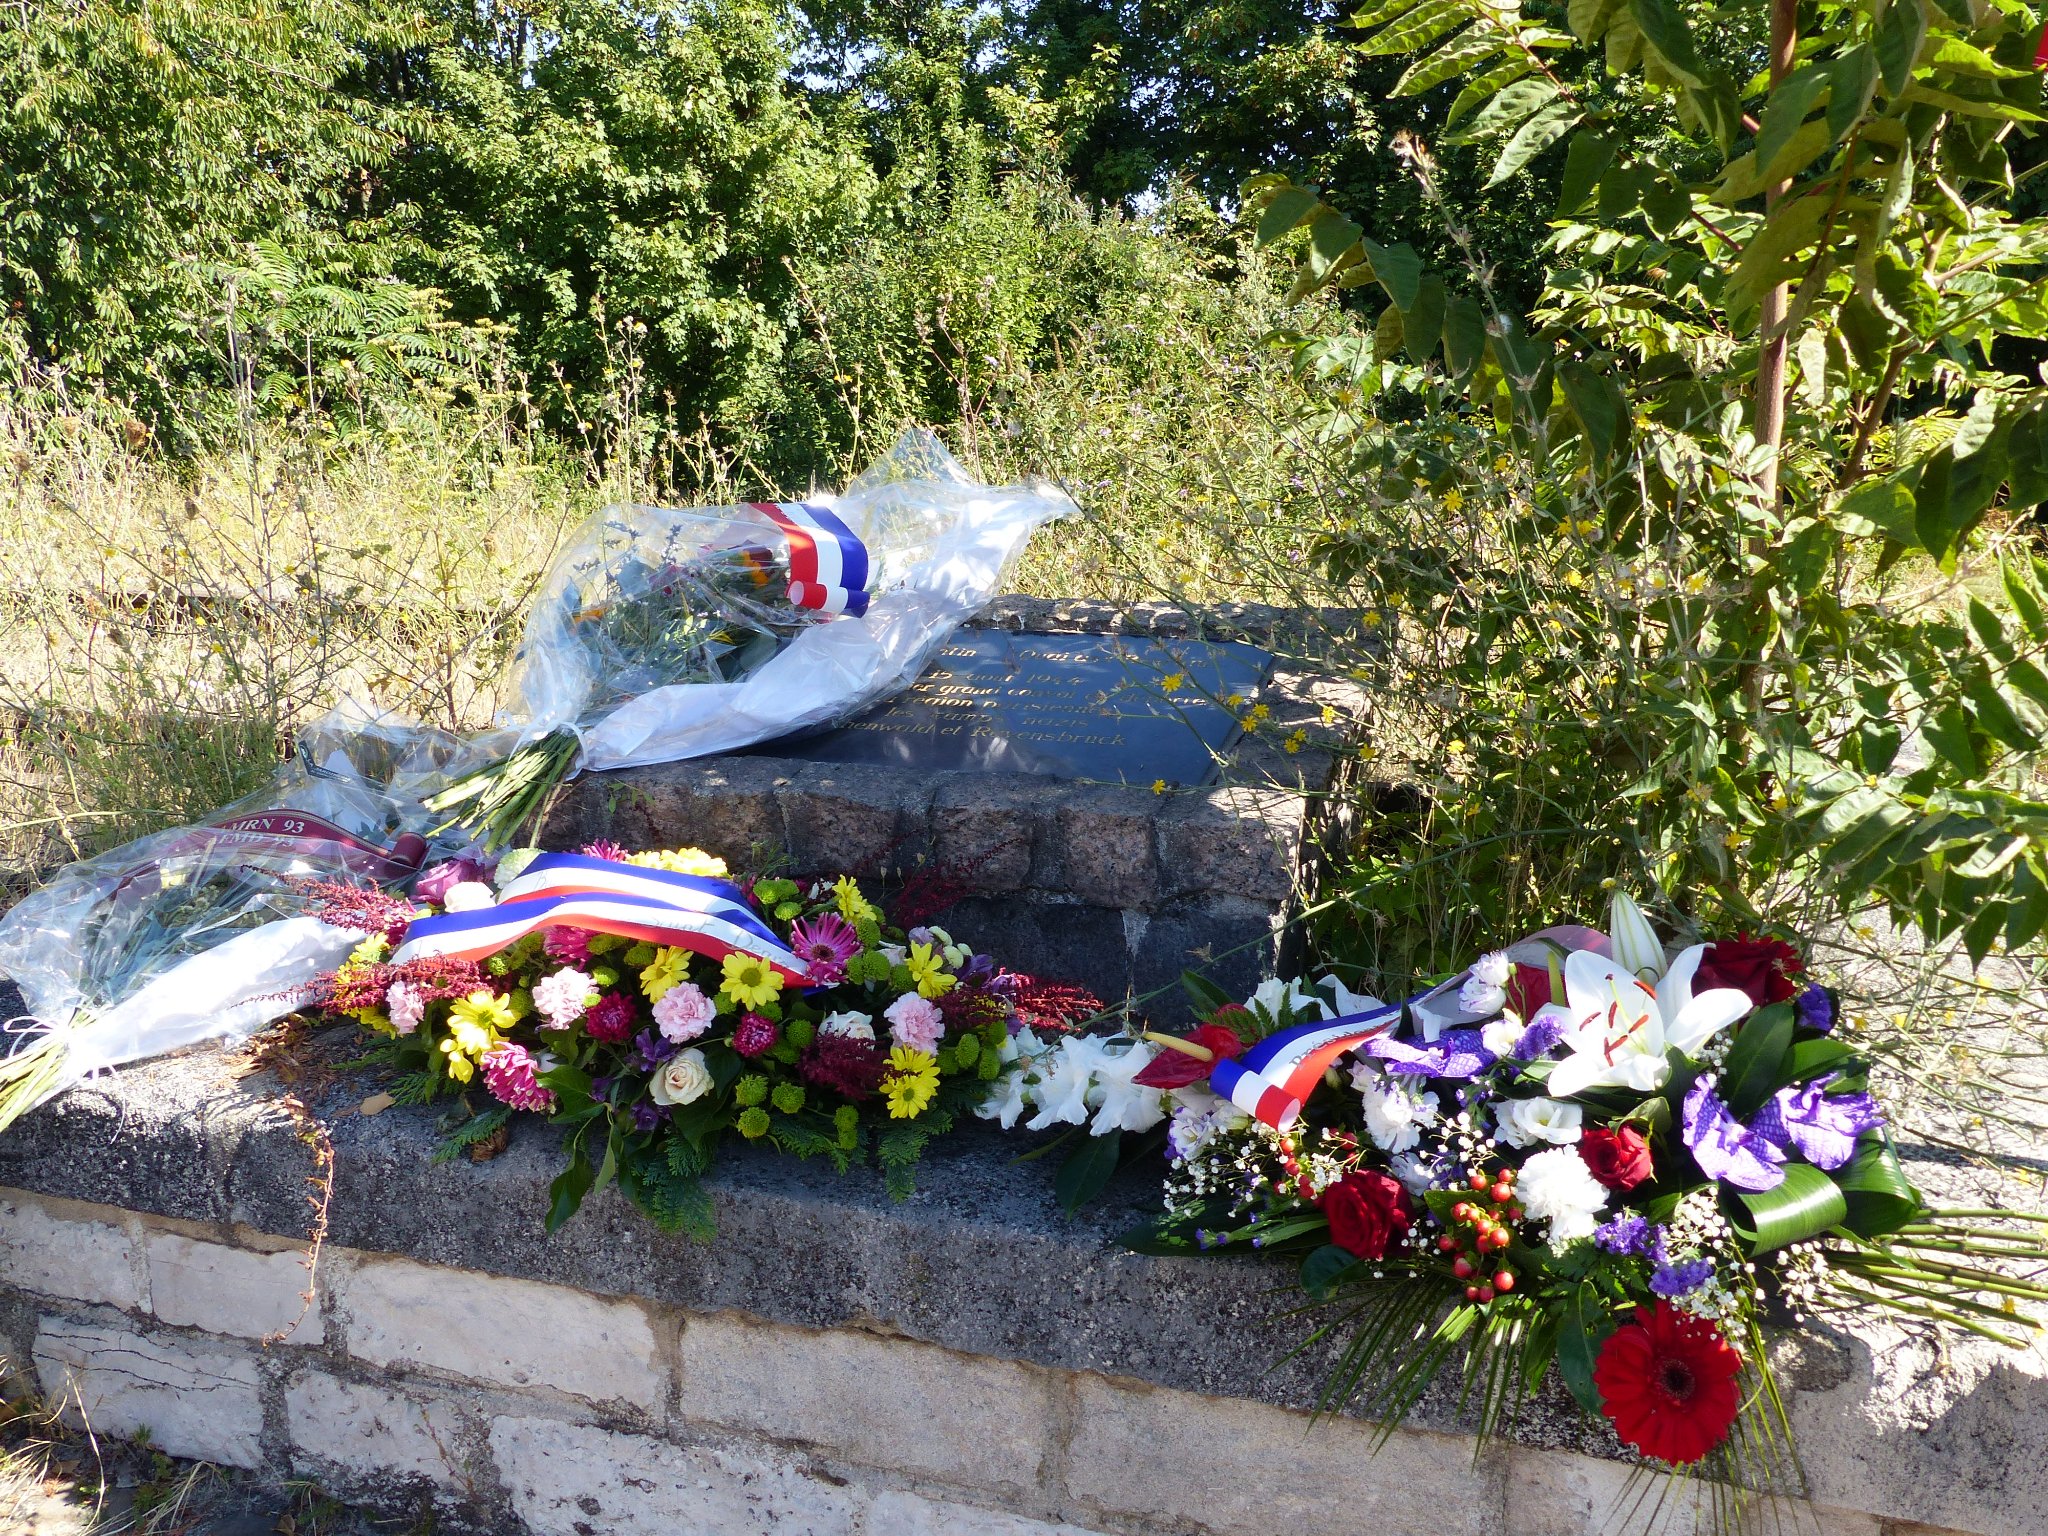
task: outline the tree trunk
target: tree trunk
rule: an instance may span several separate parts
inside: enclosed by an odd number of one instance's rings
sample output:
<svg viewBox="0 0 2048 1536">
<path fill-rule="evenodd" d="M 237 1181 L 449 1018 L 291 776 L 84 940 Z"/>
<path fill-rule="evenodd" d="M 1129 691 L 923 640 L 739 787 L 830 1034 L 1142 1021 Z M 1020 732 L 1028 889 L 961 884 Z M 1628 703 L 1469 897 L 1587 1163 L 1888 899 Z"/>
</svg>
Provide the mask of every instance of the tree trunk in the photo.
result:
<svg viewBox="0 0 2048 1536">
<path fill-rule="evenodd" d="M 1786 362 L 1790 337 L 1783 331 L 1790 292 L 1783 284 L 1770 288 L 1761 302 L 1758 326 L 1760 342 L 1755 405 L 1756 437 L 1769 450 L 1762 481 L 1763 499 L 1770 505 L 1778 500 L 1778 460 L 1783 440 Z M 1793 69 L 1797 38 L 1797 0 L 1771 0 L 1770 83 L 1774 90 Z M 1776 184 L 1766 188 L 1766 211 L 1774 208 L 1789 182 Z"/>
</svg>

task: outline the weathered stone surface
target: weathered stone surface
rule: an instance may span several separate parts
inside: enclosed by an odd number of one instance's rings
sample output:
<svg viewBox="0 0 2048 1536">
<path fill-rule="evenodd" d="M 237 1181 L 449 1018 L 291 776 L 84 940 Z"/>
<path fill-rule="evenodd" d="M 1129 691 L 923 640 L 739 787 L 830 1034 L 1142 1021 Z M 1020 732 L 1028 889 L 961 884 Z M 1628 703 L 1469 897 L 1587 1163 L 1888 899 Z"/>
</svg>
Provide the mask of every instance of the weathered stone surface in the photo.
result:
<svg viewBox="0 0 2048 1536">
<path fill-rule="evenodd" d="M 887 1490 L 877 1495 L 867 1509 L 862 1536 L 1103 1536 L 1098 1532 L 1068 1523 L 1054 1523 L 950 1501 L 937 1500 L 903 1490 Z"/>
<path fill-rule="evenodd" d="M 194 1340 L 147 1336 L 124 1320 L 94 1321 L 44 1318 L 32 1354 L 46 1396 L 67 1405 L 67 1415 L 103 1434 L 127 1435 L 147 1430 L 154 1445 L 169 1454 L 238 1467 L 260 1464 L 263 1421 L 258 1369 L 253 1356 L 239 1349 Z"/>
<path fill-rule="evenodd" d="M 1274 903 L 1284 902 L 1295 890 L 1304 831 L 1301 798 L 1279 790 L 1224 786 L 1171 796 L 1156 822 L 1160 898 L 1168 901 L 1208 893 L 1257 898 Z"/>
<path fill-rule="evenodd" d="M 1063 893 L 1096 907 L 1147 910 L 1157 898 L 1159 882 L 1154 830 L 1162 799 L 1149 790 L 1115 786 L 1071 785 L 1061 799 L 1054 817 L 1055 856 Z"/>
<path fill-rule="evenodd" d="M 421 1479 L 439 1489 L 475 1494 L 477 1482 L 462 1447 L 462 1418 L 451 1405 L 346 1380 L 313 1369 L 292 1380 L 285 1394 L 287 1432 L 296 1469 L 325 1477 L 331 1483 L 378 1486 L 394 1477 Z"/>
<path fill-rule="evenodd" d="M 1491 1451 L 1474 1466 L 1468 1442 L 1403 1430 L 1375 1451 L 1370 1428 L 1346 1420 L 1326 1421 L 1312 1430 L 1308 1416 L 1233 1399 L 1208 1400 L 1194 1413 L 1185 1397 L 1140 1385 L 1082 1377 L 1077 1384 L 1077 1421 L 1066 1461 L 1066 1486 L 1073 1497 L 1107 1514 L 1189 1523 L 1232 1536 L 1269 1536 L 1276 1531 L 1373 1530 L 1429 1532 L 1433 1536 L 1496 1536 L 1508 1507 L 1504 1454 Z M 1228 1447 L 1228 1472 L 1218 1469 L 1219 1446 Z M 1207 1467 L 1212 1475 L 1190 1476 L 1190 1469 Z"/>
<path fill-rule="evenodd" d="M 1085 985 L 1112 1004 L 1124 1000 L 1130 988 L 1132 918 L 1071 901 L 1054 901 L 1031 895 L 999 897 L 969 896 L 949 907 L 941 920 L 950 933 L 981 951 L 1000 957 L 1004 966 L 1039 977 Z"/>
<path fill-rule="evenodd" d="M 11 1193 L 0 1197 L 0 1286 L 10 1286 L 48 1296 L 141 1311 L 148 1305 L 144 1275 L 131 1237 L 126 1227 L 88 1217 L 65 1203 Z"/>
<path fill-rule="evenodd" d="M 560 799 L 545 828 L 542 841 L 548 847 L 570 847 L 605 837 L 635 849 L 690 844 L 744 866 L 752 849 L 780 849 L 787 839 L 777 792 L 788 786 L 798 765 L 761 758 L 717 758 L 578 777 Z"/>
<path fill-rule="evenodd" d="M 748 1536 L 774 1531 L 779 1536 L 859 1536 L 862 1496 L 838 1480 L 816 1474 L 800 1459 L 758 1450 L 702 1445 L 683 1446 L 579 1424 L 505 1415 L 492 1421 L 489 1445 L 515 1512 L 537 1536 Z"/>
<path fill-rule="evenodd" d="M 934 780 L 870 765 L 802 763 L 791 766 L 788 785 L 779 790 L 791 870 L 800 876 L 891 869 L 925 846 Z"/>
<path fill-rule="evenodd" d="M 688 1418 L 785 1441 L 803 1442 L 868 1465 L 1015 1490 L 1035 1489 L 1050 1456 L 1055 1384 L 1046 1374 L 1006 1361 L 967 1356 L 924 1345 L 841 1330 L 817 1331 L 774 1326 L 736 1314 L 692 1315 L 683 1332 L 681 1412 Z"/>
<path fill-rule="evenodd" d="M 303 1251 L 257 1252 L 155 1231 L 145 1243 L 152 1311 L 162 1322 L 251 1339 L 282 1335 L 281 1343 L 317 1346 L 325 1336 L 319 1306 L 307 1304 L 306 1294 L 312 1285 Z"/>
<path fill-rule="evenodd" d="M 935 783 L 931 820 L 931 859 L 938 868 L 959 873 L 978 893 L 997 894 L 1054 884 L 1051 821 L 1066 788 L 1056 782 L 1029 775 L 953 775 L 943 775 Z"/>
<path fill-rule="evenodd" d="M 1228 994 L 1240 998 L 1249 996 L 1263 977 L 1272 974 L 1279 940 L 1279 920 L 1269 906 L 1249 898 L 1213 897 L 1206 901 L 1177 902 L 1126 927 L 1134 942 L 1130 985 L 1148 1017 L 1179 1022 L 1188 1015 L 1188 1005 L 1179 983 L 1183 971 L 1195 970 Z"/>
<path fill-rule="evenodd" d="M 655 1332 L 646 1311 L 635 1304 L 608 1302 L 567 1288 L 435 1268 L 393 1259 L 359 1255 L 328 1283 L 337 1290 L 349 1355 L 381 1365 L 425 1365 L 470 1379 L 521 1387 L 547 1387 L 597 1402 L 623 1402 L 651 1412 L 661 1408 L 668 1376 L 658 1357 Z"/>
</svg>

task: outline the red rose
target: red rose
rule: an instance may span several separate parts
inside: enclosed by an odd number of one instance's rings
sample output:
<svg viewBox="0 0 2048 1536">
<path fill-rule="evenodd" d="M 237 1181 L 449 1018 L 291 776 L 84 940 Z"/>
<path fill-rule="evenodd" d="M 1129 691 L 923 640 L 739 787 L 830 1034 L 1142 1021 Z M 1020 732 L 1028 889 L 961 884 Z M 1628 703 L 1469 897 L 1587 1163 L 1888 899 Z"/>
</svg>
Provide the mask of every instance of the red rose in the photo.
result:
<svg viewBox="0 0 2048 1536">
<path fill-rule="evenodd" d="M 1617 1130 L 1590 1128 L 1583 1131 L 1578 1146 L 1580 1156 L 1595 1179 L 1608 1189 L 1625 1193 L 1654 1176 L 1654 1167 L 1647 1140 L 1631 1127 L 1624 1126 Z"/>
<path fill-rule="evenodd" d="M 1362 1259 L 1375 1260 L 1382 1258 L 1396 1235 L 1406 1232 L 1413 1220 L 1407 1193 L 1396 1180 L 1378 1171 L 1354 1170 L 1326 1189 L 1317 1204 L 1329 1220 L 1331 1242 Z"/>
<path fill-rule="evenodd" d="M 1803 970 L 1803 960 L 1791 945 L 1779 939 L 1743 937 L 1718 941 L 1706 947 L 1691 986 L 1695 994 L 1715 988 L 1732 988 L 1745 992 L 1757 1007 L 1793 998 L 1800 988 L 1790 978 Z"/>
<path fill-rule="evenodd" d="M 1525 1021 L 1532 1019 L 1536 1011 L 1553 1000 L 1550 975 L 1547 967 L 1516 963 L 1506 985 L 1509 1007 Z"/>
<path fill-rule="evenodd" d="M 1236 1057 L 1246 1049 L 1243 1040 L 1228 1027 L 1204 1023 L 1185 1037 L 1189 1043 L 1201 1047 L 1212 1054 L 1206 1059 L 1169 1047 L 1163 1047 L 1155 1058 L 1136 1074 L 1134 1080 L 1138 1085 L 1166 1090 L 1181 1088 L 1208 1077 L 1217 1061 Z"/>
</svg>

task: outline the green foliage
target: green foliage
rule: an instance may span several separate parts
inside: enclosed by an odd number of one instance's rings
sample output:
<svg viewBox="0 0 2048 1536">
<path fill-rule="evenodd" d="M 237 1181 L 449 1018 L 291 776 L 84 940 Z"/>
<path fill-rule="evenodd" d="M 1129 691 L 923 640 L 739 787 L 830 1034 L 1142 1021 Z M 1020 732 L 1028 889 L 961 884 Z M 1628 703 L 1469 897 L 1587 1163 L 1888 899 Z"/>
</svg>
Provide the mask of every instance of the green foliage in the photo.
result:
<svg viewBox="0 0 2048 1536">
<path fill-rule="evenodd" d="M 2048 337 L 2047 225 L 2013 213 L 2011 147 L 2044 120 L 2031 54 L 2039 23 L 2018 9 L 1960 13 L 1902 0 L 1879 16 L 1849 3 L 1804 8 L 1796 67 L 1779 78 L 1730 76 L 1720 34 L 1761 40 L 1770 14 L 1761 0 L 1715 12 L 1716 47 L 1696 40 L 1706 16 L 1668 0 L 1573 4 L 1564 34 L 1545 11 L 1502 13 L 1476 0 L 1392 0 L 1366 18 L 1368 49 L 1407 57 L 1417 80 L 1457 63 L 1486 83 L 1455 136 L 1487 148 L 1498 180 L 1562 145 L 1567 167 L 1544 292 L 1525 320 L 1502 305 L 1475 250 L 1466 270 L 1431 274 L 1412 248 L 1367 239 L 1314 190 L 1266 177 L 1248 189 L 1262 240 L 1308 227 L 1301 285 L 1365 288 L 1385 304 L 1372 341 L 1305 341 L 1301 362 L 1369 396 L 1393 391 L 1428 407 L 1420 429 L 1358 420 L 1343 430 L 1352 475 L 1377 474 L 1385 497 L 1488 505 L 1481 566 L 1439 535 L 1388 548 L 1384 516 L 1324 539 L 1315 555 L 1339 582 L 1362 584 L 1428 622 L 1441 671 L 1455 686 L 1456 800 L 1427 810 L 1420 836 L 1449 824 L 1482 921 L 1505 918 L 1517 883 L 1537 868 L 1586 894 L 1646 866 L 1662 886 L 1751 922 L 1787 892 L 1845 911 L 1873 891 L 1933 939 L 1962 934 L 1973 956 L 2035 936 L 2048 916 L 2048 814 L 2033 780 L 2044 742 L 2042 584 L 2019 516 L 2048 498 L 2040 435 L 2048 394 L 2019 361 Z M 1439 175 L 1429 145 L 1399 146 L 1425 192 Z M 2016 550 L 1986 567 L 1975 554 L 1984 528 Z M 1962 585 L 1990 581 L 2010 619 Z M 1369 854 L 1357 889 L 1379 892 Z"/>
</svg>

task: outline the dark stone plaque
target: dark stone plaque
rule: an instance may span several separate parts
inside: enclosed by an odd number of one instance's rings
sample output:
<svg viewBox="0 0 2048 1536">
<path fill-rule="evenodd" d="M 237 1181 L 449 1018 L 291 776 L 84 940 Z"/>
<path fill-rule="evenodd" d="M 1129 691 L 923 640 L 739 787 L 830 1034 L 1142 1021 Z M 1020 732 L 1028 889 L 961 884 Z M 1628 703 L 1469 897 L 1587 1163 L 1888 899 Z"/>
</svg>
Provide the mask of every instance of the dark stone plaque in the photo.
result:
<svg viewBox="0 0 2048 1536">
<path fill-rule="evenodd" d="M 908 691 L 840 728 L 755 749 L 763 755 L 825 762 L 878 764 L 923 770 L 1005 772 L 1144 785 L 1196 786 L 1209 782 L 1242 729 L 1237 718 L 1268 673 L 1272 657 L 1252 645 L 1094 635 L 1015 634 L 992 630 L 961 630 Z"/>
</svg>

